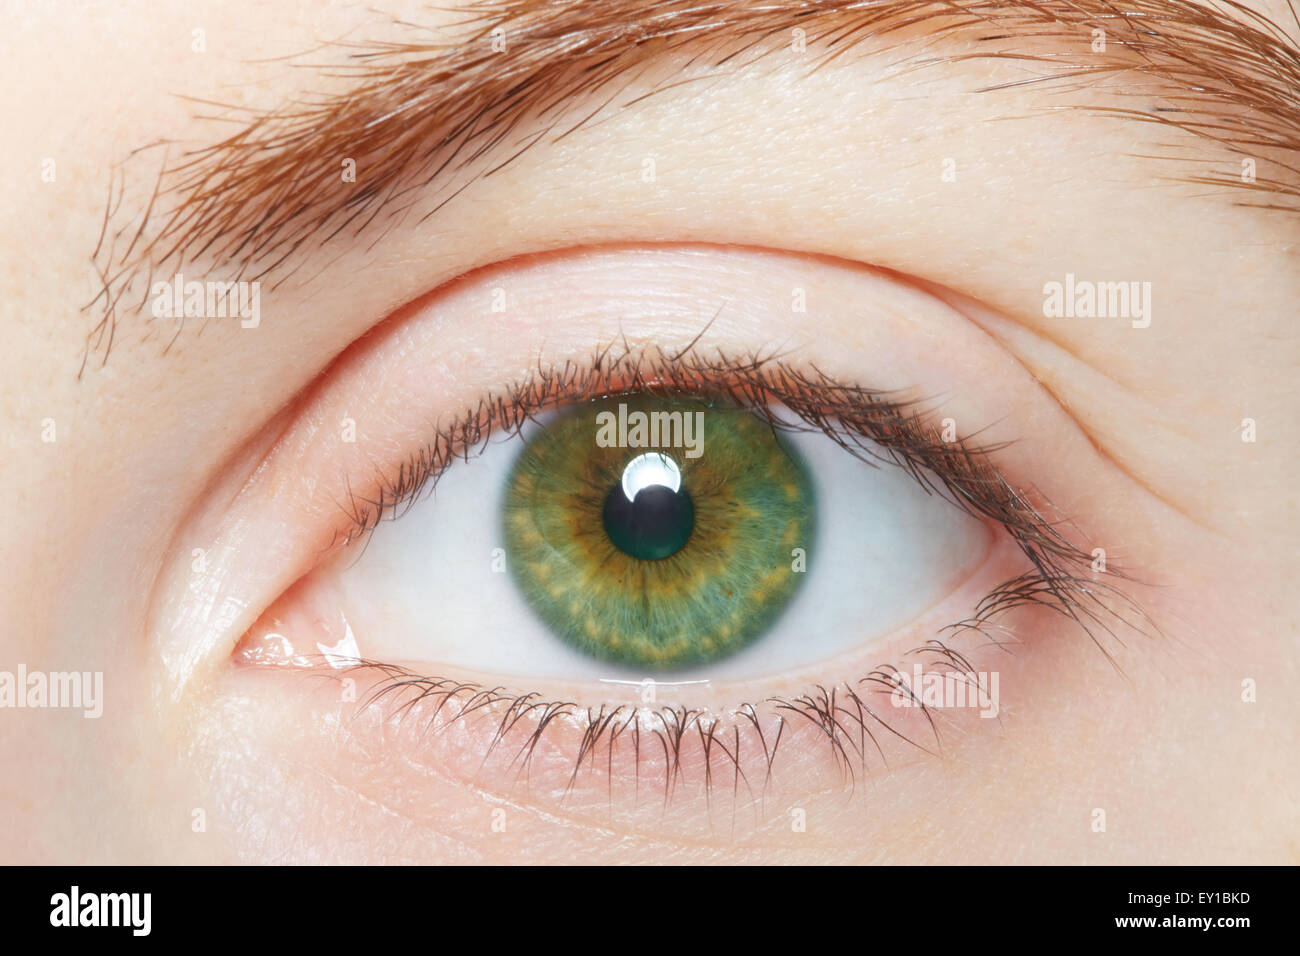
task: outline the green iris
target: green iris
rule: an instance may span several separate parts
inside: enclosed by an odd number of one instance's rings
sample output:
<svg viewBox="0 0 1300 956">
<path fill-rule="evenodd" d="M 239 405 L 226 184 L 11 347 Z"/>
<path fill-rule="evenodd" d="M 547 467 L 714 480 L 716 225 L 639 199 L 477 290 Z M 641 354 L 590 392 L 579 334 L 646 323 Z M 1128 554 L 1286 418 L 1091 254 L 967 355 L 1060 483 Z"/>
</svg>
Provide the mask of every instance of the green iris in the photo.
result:
<svg viewBox="0 0 1300 956">
<path fill-rule="evenodd" d="M 569 408 L 528 441 L 508 480 L 503 512 L 509 568 L 529 605 L 555 634 L 593 657 L 639 668 L 666 670 L 715 661 L 746 646 L 766 630 L 791 599 L 799 585 L 814 526 L 813 490 L 804 464 L 766 422 L 743 408 L 699 399 L 638 394 L 608 398 Z"/>
</svg>

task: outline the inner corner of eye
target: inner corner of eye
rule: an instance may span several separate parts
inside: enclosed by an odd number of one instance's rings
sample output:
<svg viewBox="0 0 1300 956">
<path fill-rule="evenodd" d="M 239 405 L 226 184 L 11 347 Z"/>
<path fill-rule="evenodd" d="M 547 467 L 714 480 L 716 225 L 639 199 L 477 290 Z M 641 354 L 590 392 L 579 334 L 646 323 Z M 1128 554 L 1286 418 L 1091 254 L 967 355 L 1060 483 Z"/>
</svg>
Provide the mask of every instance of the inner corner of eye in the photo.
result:
<svg viewBox="0 0 1300 956">
<path fill-rule="evenodd" d="M 235 647 L 233 658 L 237 664 L 305 668 L 328 666 L 339 668 L 354 666 L 362 659 L 358 643 L 337 590 L 338 577 L 326 567 L 299 580 L 274 602 L 241 637 Z"/>
<path fill-rule="evenodd" d="M 657 675 L 726 679 L 769 674 L 818 662 L 903 627 L 954 588 L 987 551 L 985 526 L 927 491 L 902 469 L 870 467 L 819 429 L 774 429 L 771 415 L 700 395 L 628 393 L 575 403 L 537 421 L 510 454 L 497 447 L 451 465 L 438 479 L 434 494 L 375 531 L 359 558 L 292 594 L 259 624 L 267 657 L 357 658 L 426 663 L 457 671 L 562 679 L 635 679 Z M 313 635 L 309 641 L 289 638 L 289 631 Z"/>
</svg>

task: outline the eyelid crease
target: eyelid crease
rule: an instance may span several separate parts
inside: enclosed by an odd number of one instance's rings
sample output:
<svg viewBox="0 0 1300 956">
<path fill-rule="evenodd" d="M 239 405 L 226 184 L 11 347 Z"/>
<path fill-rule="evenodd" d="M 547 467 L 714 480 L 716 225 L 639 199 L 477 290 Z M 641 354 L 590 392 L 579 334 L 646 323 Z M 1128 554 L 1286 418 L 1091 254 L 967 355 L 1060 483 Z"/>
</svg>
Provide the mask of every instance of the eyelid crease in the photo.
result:
<svg viewBox="0 0 1300 956">
<path fill-rule="evenodd" d="M 1124 413 L 1131 416 L 1136 412 L 1167 435 L 1186 444 L 1176 455 L 1166 456 L 1169 461 L 1192 461 L 1200 457 L 1194 437 L 1171 426 L 1166 417 L 1129 386 L 1079 356 L 1045 332 L 1005 318 L 987 309 L 978 310 L 964 307 L 961 297 L 931 283 L 917 279 L 917 284 L 949 305 L 998 341 L 1034 379 L 1085 437 L 1096 453 L 1148 494 L 1196 526 L 1221 538 L 1230 537 L 1229 532 L 1195 516 L 1187 503 L 1180 502 L 1171 490 L 1162 490 L 1128 464 L 1122 451 L 1097 434 L 1097 429 L 1089 420 L 1107 395 L 1107 390 L 1093 387 L 1099 381 L 1123 393 Z M 1069 363 L 1069 368 L 1051 371 L 1051 363 L 1032 361 L 1034 351 L 1053 353 L 1058 363 L 1063 360 Z M 1071 402 L 1067 392 L 1084 393 L 1089 401 Z"/>
</svg>

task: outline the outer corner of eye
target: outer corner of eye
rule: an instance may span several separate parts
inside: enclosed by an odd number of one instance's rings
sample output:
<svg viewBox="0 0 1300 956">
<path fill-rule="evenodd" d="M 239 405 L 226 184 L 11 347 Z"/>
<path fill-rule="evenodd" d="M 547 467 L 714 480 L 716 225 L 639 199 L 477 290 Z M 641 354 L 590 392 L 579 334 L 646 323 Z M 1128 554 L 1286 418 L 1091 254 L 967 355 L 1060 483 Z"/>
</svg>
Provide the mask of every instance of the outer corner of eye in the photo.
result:
<svg viewBox="0 0 1300 956">
<path fill-rule="evenodd" d="M 373 531 L 363 547 L 327 562 L 288 591 L 240 643 L 239 661 L 266 664 L 377 660 L 418 664 L 425 673 L 490 675 L 521 681 L 751 680 L 803 670 L 880 642 L 944 600 L 987 559 L 992 534 L 985 524 L 926 489 L 905 469 L 872 464 L 870 439 L 859 434 L 855 445 L 815 427 L 775 427 L 771 411 L 704 394 L 640 392 L 571 403 L 528 427 L 514 444 L 488 442 L 438 475 L 432 493 Z"/>
</svg>

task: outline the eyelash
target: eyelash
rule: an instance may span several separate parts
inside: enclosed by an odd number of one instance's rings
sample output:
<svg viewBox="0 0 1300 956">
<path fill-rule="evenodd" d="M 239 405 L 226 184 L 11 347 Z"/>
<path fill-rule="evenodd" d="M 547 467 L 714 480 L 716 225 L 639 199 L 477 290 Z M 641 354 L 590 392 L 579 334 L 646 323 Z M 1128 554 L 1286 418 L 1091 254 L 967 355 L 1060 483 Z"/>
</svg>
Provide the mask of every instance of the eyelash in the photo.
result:
<svg viewBox="0 0 1300 956">
<path fill-rule="evenodd" d="M 587 362 L 540 368 L 515 386 L 485 397 L 476 407 L 436 431 L 433 439 L 388 476 L 378 475 L 372 496 L 349 495 L 343 506 L 349 526 L 334 544 L 345 547 L 369 535 L 384 519 L 395 520 L 432 488 L 455 460 L 469 461 L 497 435 L 515 436 L 545 411 L 576 402 L 629 392 L 705 395 L 744 406 L 779 430 L 818 430 L 873 468 L 885 463 L 903 468 L 927 490 L 976 517 L 1004 527 L 1032 568 L 1001 584 L 979 602 L 972 616 L 940 631 L 977 632 L 1001 649 L 1007 645 L 989 633 L 993 621 L 1020 607 L 1039 606 L 1072 619 L 1109 658 L 1100 636 L 1114 637 L 1116 623 L 1142 630 L 1150 622 L 1135 602 L 1112 584 L 1081 575 L 1092 556 L 1068 541 L 1047 517 L 1007 481 L 990 457 L 1005 445 L 976 446 L 967 437 L 946 441 L 930 420 L 935 412 L 914 399 L 838 382 L 811 365 L 795 366 L 774 353 L 735 357 L 716 351 L 706 356 L 697 350 L 698 339 L 677 355 L 615 344 L 596 351 Z M 483 761 L 527 718 L 533 723 L 515 759 L 524 771 L 548 727 L 560 719 L 577 719 L 581 738 L 569 785 L 603 745 L 611 764 L 620 739 L 632 743 L 638 776 L 645 742 L 663 753 L 665 799 L 681 772 L 683 745 L 694 735 L 703 749 L 707 790 L 715 758 L 729 764 L 736 788 L 745 779 L 740 757 L 742 728 L 763 756 L 768 781 L 788 716 L 808 720 L 822 731 L 835 763 L 851 780 L 867 766 L 868 751 L 882 730 L 926 751 L 924 745 L 899 732 L 866 703 L 864 693 L 901 693 L 910 697 L 938 743 L 938 728 L 930 712 L 899 679 L 897 667 L 884 664 L 857 681 L 732 708 L 731 734 L 719 737 L 727 722 L 708 711 L 676 706 L 602 706 L 594 710 L 566 701 L 544 701 L 537 693 L 515 694 L 502 688 L 420 675 L 397 665 L 365 660 L 330 676 L 368 673 L 376 678 L 361 706 L 392 700 L 403 715 L 429 706 L 428 725 L 446 727 L 469 715 L 500 711 L 499 722 Z M 979 680 L 966 656 L 936 638 L 907 653 L 929 655 L 959 680 Z M 768 707 L 776 722 L 765 729 L 758 707 Z M 1132 581 L 1123 571 L 1109 566 L 1107 576 Z M 789 410 L 798 422 L 783 419 L 779 409 Z"/>
</svg>

